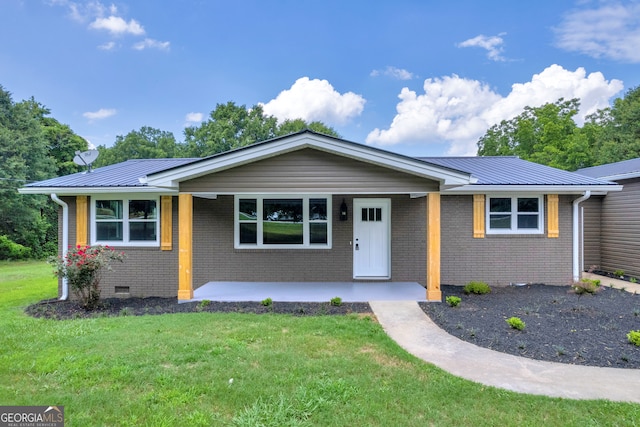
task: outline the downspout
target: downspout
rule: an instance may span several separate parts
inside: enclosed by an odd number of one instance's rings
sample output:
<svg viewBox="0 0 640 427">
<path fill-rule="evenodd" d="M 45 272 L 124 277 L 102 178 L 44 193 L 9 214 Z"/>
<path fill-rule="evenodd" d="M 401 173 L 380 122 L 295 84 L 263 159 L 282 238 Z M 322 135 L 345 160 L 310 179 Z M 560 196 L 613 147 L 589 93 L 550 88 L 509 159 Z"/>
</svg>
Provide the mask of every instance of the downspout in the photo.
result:
<svg viewBox="0 0 640 427">
<path fill-rule="evenodd" d="M 50 196 L 54 202 L 62 207 L 63 216 L 62 221 L 62 256 L 65 257 L 67 253 L 69 245 L 68 244 L 69 235 L 68 228 L 68 204 L 63 201 L 53 192 Z M 68 283 L 67 278 L 62 278 L 62 294 L 59 299 L 62 300 L 68 300 Z"/>
<path fill-rule="evenodd" d="M 573 201 L 573 281 L 579 281 L 581 273 L 580 268 L 580 225 L 579 204 L 584 201 L 590 198 L 591 193 L 588 189 L 584 194 L 584 195 Z"/>
</svg>

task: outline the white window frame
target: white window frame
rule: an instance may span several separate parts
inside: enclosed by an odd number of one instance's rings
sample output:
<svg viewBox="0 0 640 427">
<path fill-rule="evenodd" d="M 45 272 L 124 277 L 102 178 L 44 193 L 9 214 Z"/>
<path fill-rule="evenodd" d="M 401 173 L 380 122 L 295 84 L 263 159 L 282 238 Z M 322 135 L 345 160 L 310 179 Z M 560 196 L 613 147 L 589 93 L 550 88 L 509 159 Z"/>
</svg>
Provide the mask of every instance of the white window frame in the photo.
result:
<svg viewBox="0 0 640 427">
<path fill-rule="evenodd" d="M 234 196 L 234 249 L 332 249 L 332 196 L 325 194 L 243 194 Z M 266 244 L 262 243 L 263 229 L 263 203 L 264 199 L 301 199 L 303 204 L 303 244 Z M 309 199 L 326 199 L 327 205 L 327 244 L 310 244 L 310 223 L 323 221 L 311 221 L 309 215 Z M 256 199 L 257 219 L 256 218 L 257 230 L 257 244 L 252 244 L 240 243 L 240 234 L 239 203 L 240 199 Z"/>
<path fill-rule="evenodd" d="M 95 195 L 91 196 L 90 211 L 90 233 L 91 237 L 90 242 L 91 245 L 103 245 L 129 247 L 160 247 L 160 226 L 161 208 L 159 196 L 151 196 L 147 194 L 131 195 L 117 195 L 105 194 L 103 195 Z M 120 220 L 123 224 L 123 240 L 97 240 L 97 228 L 96 207 L 97 200 L 107 200 L 122 201 L 123 205 L 123 218 Z M 133 220 L 129 220 L 129 201 L 133 200 L 148 200 L 156 202 L 156 217 L 154 221 L 148 220 L 144 222 L 155 223 L 156 231 L 156 240 L 146 240 L 142 241 L 138 240 L 130 241 L 129 224 L 138 221 Z"/>
<path fill-rule="evenodd" d="M 544 213 L 545 209 L 544 200 L 544 196 L 539 194 L 510 194 L 506 195 L 502 194 L 489 194 L 486 196 L 485 211 L 486 233 L 489 234 L 501 234 L 524 235 L 539 235 L 544 234 Z M 517 203 L 519 198 L 534 198 L 538 199 L 538 224 L 537 228 L 526 228 L 518 229 L 517 224 L 518 215 L 517 208 Z M 511 227 L 509 228 L 491 229 L 491 216 L 490 207 L 492 198 L 507 198 L 511 199 L 511 212 L 502 214 L 509 214 L 511 217 Z"/>
</svg>

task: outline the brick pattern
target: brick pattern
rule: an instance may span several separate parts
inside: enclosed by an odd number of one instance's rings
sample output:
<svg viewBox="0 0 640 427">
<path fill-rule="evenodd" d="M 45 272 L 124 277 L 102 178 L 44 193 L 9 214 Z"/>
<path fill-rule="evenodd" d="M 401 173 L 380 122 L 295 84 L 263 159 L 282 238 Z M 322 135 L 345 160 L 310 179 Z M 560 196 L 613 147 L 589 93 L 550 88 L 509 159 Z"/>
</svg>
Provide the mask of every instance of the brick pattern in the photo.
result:
<svg viewBox="0 0 640 427">
<path fill-rule="evenodd" d="M 262 249 L 250 250 L 234 250 L 233 221 L 233 196 L 221 196 L 214 200 L 194 198 L 194 288 L 211 281 L 353 281 L 353 261 L 351 244 L 353 237 L 353 196 L 334 196 L 332 201 L 333 241 L 331 250 Z M 426 279 L 425 237 L 424 232 L 416 233 L 416 229 L 424 229 L 426 207 L 424 198 L 412 199 L 407 196 L 393 195 L 392 200 L 392 228 L 391 232 L 392 246 L 392 281 L 418 281 L 423 284 Z M 349 221 L 338 221 L 339 209 L 343 197 L 349 208 Z"/>
<path fill-rule="evenodd" d="M 353 196 L 334 196 L 332 202 L 333 246 L 332 250 L 280 250 L 272 249 L 236 250 L 233 246 L 233 196 L 220 196 L 216 199 L 194 198 L 194 242 L 193 283 L 194 289 L 210 281 L 352 281 Z M 473 196 L 442 196 L 442 254 L 441 267 L 443 284 L 463 284 L 473 280 L 483 280 L 492 285 L 505 285 L 511 282 L 529 282 L 555 284 L 566 284 L 571 277 L 571 196 L 559 196 L 560 239 L 549 239 L 544 236 L 502 236 L 488 235 L 483 239 L 473 239 Z M 123 264 L 115 263 L 113 271 L 105 272 L 101 285 L 103 297 L 124 296 L 146 296 L 176 297 L 178 288 L 178 201 L 175 197 L 172 204 L 173 218 L 172 233 L 173 251 L 162 251 L 158 248 L 115 248 L 126 252 L 127 258 Z M 392 203 L 391 211 L 392 219 L 391 234 L 392 246 L 391 281 L 415 281 L 426 285 L 426 220 L 427 204 L 424 197 L 412 199 L 407 195 L 391 195 Z M 75 246 L 75 198 L 64 198 L 69 205 L 70 231 L 70 244 Z M 349 208 L 349 221 L 339 221 L 339 208 L 344 198 Z M 129 286 L 130 294 L 115 294 L 115 286 Z M 377 195 L 355 197 L 388 197 Z M 61 224 L 58 234 L 61 240 Z"/>
<path fill-rule="evenodd" d="M 545 235 L 487 235 L 482 239 L 473 239 L 473 197 L 469 196 L 442 196 L 442 249 L 441 280 L 443 284 L 465 284 L 473 280 L 480 280 L 496 286 L 507 285 L 511 283 L 544 283 L 552 285 L 563 285 L 570 282 L 572 275 L 572 205 L 573 196 L 559 196 L 559 238 L 551 239 Z"/>
</svg>

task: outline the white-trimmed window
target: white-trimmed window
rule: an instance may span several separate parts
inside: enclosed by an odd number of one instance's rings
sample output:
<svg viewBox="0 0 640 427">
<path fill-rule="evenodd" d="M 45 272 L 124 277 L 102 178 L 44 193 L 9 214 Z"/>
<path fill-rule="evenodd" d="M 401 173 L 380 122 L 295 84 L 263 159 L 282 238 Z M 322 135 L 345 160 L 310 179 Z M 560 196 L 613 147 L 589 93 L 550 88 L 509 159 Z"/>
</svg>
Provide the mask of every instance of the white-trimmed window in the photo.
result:
<svg viewBox="0 0 640 427">
<path fill-rule="evenodd" d="M 235 248 L 281 248 L 286 249 L 305 248 L 324 249 L 331 248 L 331 197 L 323 195 L 244 195 L 235 197 L 234 222 Z"/>
<path fill-rule="evenodd" d="M 486 203 L 487 233 L 492 234 L 540 234 L 544 233 L 543 208 L 544 205 L 542 196 L 536 196 L 524 195 L 522 196 L 489 196 Z"/>
<path fill-rule="evenodd" d="M 91 209 L 91 244 L 106 244 L 116 246 L 159 246 L 159 198 L 138 197 L 124 198 L 116 198 L 96 196 L 92 198 Z"/>
</svg>

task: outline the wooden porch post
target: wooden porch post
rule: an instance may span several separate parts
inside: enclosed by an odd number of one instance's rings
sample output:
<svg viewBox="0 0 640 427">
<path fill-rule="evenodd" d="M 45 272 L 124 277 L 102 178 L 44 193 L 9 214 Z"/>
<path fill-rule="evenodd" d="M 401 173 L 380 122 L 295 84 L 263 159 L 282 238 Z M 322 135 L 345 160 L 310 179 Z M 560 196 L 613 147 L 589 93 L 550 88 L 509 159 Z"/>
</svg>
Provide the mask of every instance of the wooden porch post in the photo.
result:
<svg viewBox="0 0 640 427">
<path fill-rule="evenodd" d="M 87 227 L 88 205 L 88 196 L 76 196 L 76 245 L 81 246 L 86 246 L 88 241 L 87 234 Z M 65 250 L 68 248 L 64 248 Z"/>
<path fill-rule="evenodd" d="M 178 208 L 179 218 L 179 267 L 178 300 L 189 300 L 193 298 L 193 287 L 192 270 L 193 256 L 192 252 L 193 214 L 193 198 L 191 194 L 179 194 L 179 204 Z"/>
<path fill-rule="evenodd" d="M 440 285 L 441 261 L 441 244 L 440 193 L 428 193 L 427 198 L 427 253 L 427 293 L 426 297 L 428 301 L 442 301 Z"/>
</svg>

